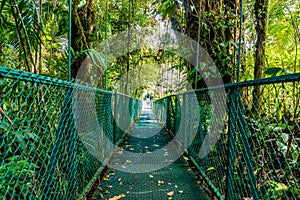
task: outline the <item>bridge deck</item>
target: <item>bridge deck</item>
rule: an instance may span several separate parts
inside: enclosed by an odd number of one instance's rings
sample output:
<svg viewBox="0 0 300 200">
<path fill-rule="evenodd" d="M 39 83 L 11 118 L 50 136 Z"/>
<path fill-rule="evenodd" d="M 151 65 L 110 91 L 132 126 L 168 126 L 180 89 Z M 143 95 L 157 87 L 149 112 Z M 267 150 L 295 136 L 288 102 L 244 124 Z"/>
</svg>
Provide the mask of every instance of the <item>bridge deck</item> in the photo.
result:
<svg viewBox="0 0 300 200">
<path fill-rule="evenodd" d="M 110 162 L 124 170 L 115 170 L 111 168 L 107 170 L 99 184 L 94 187 L 91 195 L 93 199 L 107 199 L 111 198 L 116 199 L 123 197 L 120 199 L 142 199 L 146 200 L 159 199 L 186 199 L 190 200 L 209 199 L 196 176 L 189 166 L 186 158 L 182 156 L 178 159 L 171 160 L 168 151 L 163 147 L 171 141 L 166 132 L 159 124 L 152 113 L 151 109 L 143 109 L 140 119 L 136 122 L 132 129 L 125 139 L 120 145 L 121 150 L 118 151 Z M 125 151 L 135 153 L 135 157 L 129 157 L 122 153 Z M 164 151 L 163 155 L 156 156 L 154 152 L 160 149 Z M 163 164 L 165 167 L 152 172 L 150 168 L 160 168 Z M 143 173 L 131 173 L 127 171 L 147 171 Z M 133 167 L 135 162 L 137 166 Z"/>
</svg>

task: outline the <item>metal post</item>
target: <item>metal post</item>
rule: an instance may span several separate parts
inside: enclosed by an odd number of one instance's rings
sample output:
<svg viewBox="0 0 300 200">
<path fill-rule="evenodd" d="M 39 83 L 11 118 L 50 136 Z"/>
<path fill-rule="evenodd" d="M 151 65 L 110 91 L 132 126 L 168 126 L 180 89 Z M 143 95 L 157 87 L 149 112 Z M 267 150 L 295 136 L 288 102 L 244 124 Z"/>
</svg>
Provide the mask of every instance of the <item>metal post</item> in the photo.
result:
<svg viewBox="0 0 300 200">
<path fill-rule="evenodd" d="M 114 104 L 113 108 L 114 108 L 112 119 L 113 125 L 113 141 L 114 145 L 115 145 L 117 141 L 116 140 L 117 134 L 116 136 L 117 132 L 116 134 L 117 130 L 116 124 L 117 106 L 117 94 L 115 91 L 114 96 Z"/>
<path fill-rule="evenodd" d="M 237 125 L 236 121 L 237 115 L 236 102 L 237 96 L 236 92 L 237 92 L 236 88 L 233 88 L 233 89 L 229 91 L 229 113 L 228 140 L 228 144 L 227 165 L 227 173 L 226 178 L 227 176 L 226 185 L 226 190 L 225 199 L 232 200 L 236 199 L 235 198 L 235 194 L 234 171 L 235 155 L 236 135 L 236 125 Z"/>
<path fill-rule="evenodd" d="M 188 135 L 187 132 L 187 119 L 186 121 L 187 117 L 187 106 L 186 97 L 186 93 L 184 93 L 183 96 L 183 101 L 182 105 L 183 109 L 182 110 L 182 115 L 184 115 L 180 118 L 183 120 L 183 123 L 182 123 L 184 127 L 183 126 L 184 131 L 184 135 L 182 148 L 184 148 L 181 150 L 185 151 L 184 147 L 186 146 L 186 136 Z"/>
<path fill-rule="evenodd" d="M 239 97 L 237 101 L 238 105 L 237 109 L 238 117 L 238 125 L 241 138 L 244 147 L 243 150 L 243 155 L 246 165 L 250 182 L 250 189 L 253 196 L 252 196 L 254 200 L 258 200 L 258 197 L 256 185 L 256 180 L 253 167 L 251 157 L 252 159 L 252 154 L 250 148 L 249 142 L 248 142 L 246 130 L 248 129 L 241 109 L 242 109 L 240 98 Z"/>
<path fill-rule="evenodd" d="M 66 128 L 66 120 L 70 114 L 70 109 L 69 105 L 71 105 L 70 101 L 71 93 L 72 89 L 68 88 L 66 90 L 66 96 L 64 100 L 64 106 L 62 109 L 62 114 L 59 120 L 58 126 L 56 134 L 56 139 L 55 141 L 53 150 L 51 154 L 49 163 L 47 171 L 47 176 L 45 185 L 43 189 L 43 198 L 48 196 L 51 190 L 53 182 L 53 178 L 57 161 L 58 155 L 61 149 L 62 142 L 63 138 L 63 133 L 65 132 Z"/>
<path fill-rule="evenodd" d="M 72 103 L 70 100 L 68 107 L 70 110 L 67 123 L 67 128 L 68 144 L 67 148 L 68 156 L 68 174 L 68 196 L 67 194 L 68 199 L 74 199 L 76 190 L 77 167 L 76 156 L 77 158 L 77 149 L 78 145 L 77 140 L 77 134 L 75 129 L 75 125 L 73 117 L 72 108 Z"/>
<path fill-rule="evenodd" d="M 177 117 L 179 113 L 177 112 L 179 112 L 178 105 L 178 98 L 179 97 L 175 96 L 175 103 L 174 108 L 175 106 L 174 111 L 174 130 L 173 134 L 175 135 L 177 133 L 178 129 L 178 124 L 177 126 L 178 122 L 178 117 Z"/>
</svg>

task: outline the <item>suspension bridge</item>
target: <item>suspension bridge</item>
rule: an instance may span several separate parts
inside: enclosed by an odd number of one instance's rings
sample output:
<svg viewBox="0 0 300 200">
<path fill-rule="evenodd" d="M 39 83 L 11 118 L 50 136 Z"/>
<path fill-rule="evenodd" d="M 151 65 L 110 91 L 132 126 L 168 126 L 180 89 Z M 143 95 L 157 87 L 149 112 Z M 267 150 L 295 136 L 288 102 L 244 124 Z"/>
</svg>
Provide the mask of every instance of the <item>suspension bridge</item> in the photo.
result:
<svg viewBox="0 0 300 200">
<path fill-rule="evenodd" d="M 154 4 L 137 11 L 139 1 L 117 2 L 100 1 L 103 5 L 98 8 L 95 1 L 75 1 L 69 0 L 62 3 L 53 2 L 53 8 L 47 6 L 52 13 L 52 23 L 42 30 L 42 0 L 38 8 L 28 9 L 25 1 L 3 1 L 2 7 L 12 12 L 15 23 L 3 20 L 7 24 L 1 27 L 9 37 L 13 43 L 3 42 L 12 53 L 18 48 L 25 52 L 14 58 L 19 63 L 25 63 L 28 72 L 39 65 L 41 69 L 33 69 L 43 74 L 43 65 L 54 65 L 52 52 L 58 48 L 56 68 L 65 61 L 61 49 L 66 49 L 68 58 L 68 81 L 58 79 L 0 66 L 0 153 L 1 157 L 0 170 L 0 199 L 144 199 L 181 199 L 194 200 L 205 199 L 236 200 L 279 199 L 300 199 L 300 108 L 300 74 L 296 73 L 297 61 L 297 47 L 293 74 L 240 82 L 243 32 L 244 26 L 243 1 L 233 2 L 205 2 L 202 9 L 202 2 L 182 1 L 180 7 L 177 1 L 161 1 L 154 11 Z M 202 41 L 213 54 L 225 73 L 235 73 L 231 78 L 236 77 L 236 82 L 223 85 L 210 85 L 206 88 L 191 90 L 157 99 L 148 107 L 143 106 L 143 101 L 121 93 L 103 90 L 87 85 L 72 82 L 80 70 L 82 55 L 89 54 L 91 62 L 87 61 L 82 75 L 89 70 L 96 75 L 87 79 L 98 79 L 99 69 L 89 69 L 90 63 L 104 67 L 101 82 L 103 88 L 107 88 L 107 67 L 112 63 L 111 58 L 119 59 L 119 71 L 114 77 L 120 78 L 120 88 L 129 88 L 129 70 L 143 64 L 142 56 L 148 57 L 154 66 L 164 59 L 168 61 L 172 69 L 178 68 L 178 83 L 182 78 L 179 70 L 188 68 L 183 61 L 197 67 L 187 70 L 193 77 L 194 88 L 198 87 L 200 73 L 205 72 L 214 77 L 213 61 L 205 50 L 199 46 Z M 260 31 L 261 46 L 258 65 L 264 65 L 265 34 L 258 25 L 264 24 L 262 17 L 265 13 L 253 18 L 255 29 Z M 146 15 L 159 25 L 157 30 L 144 28 L 136 22 L 135 14 L 139 17 Z M 50 42 L 51 62 L 44 64 L 44 47 L 42 41 Z M 175 15 L 165 24 L 162 14 L 151 15 L 161 9 L 168 15 Z M 109 40 L 109 35 L 113 33 L 114 23 L 119 25 L 119 35 Z M 177 30 L 184 29 L 195 41 L 178 32 L 167 30 L 168 26 Z M 268 7 L 261 2 L 257 13 L 262 13 Z M 211 3 L 221 10 L 222 16 L 210 8 Z M 138 51 L 144 44 L 147 48 L 142 55 Z M 37 11 L 38 15 L 36 19 L 27 16 Z M 102 41 L 99 49 L 94 48 L 97 40 Z M 51 32 L 51 36 L 43 36 L 43 32 Z M 122 80 L 126 66 L 126 81 Z M 130 60 L 134 56 L 141 58 L 134 61 Z M 201 13 L 208 22 L 202 22 Z M 108 12 L 116 8 L 115 15 Z M 88 10 L 95 6 L 97 10 Z M 173 71 L 169 70 L 173 80 Z M 3 14 L 3 19 L 10 14 Z M 160 55 L 161 51 L 169 54 Z M 126 26 L 128 30 L 121 33 Z M 208 67 L 201 71 L 196 69 Z M 55 18 L 60 13 L 65 14 Z M 224 24 L 223 19 L 229 20 Z M 13 34 L 17 29 L 18 35 Z M 151 50 L 156 48 L 157 53 Z"/>
<path fill-rule="evenodd" d="M 1 199 L 214 199 L 295 199 L 299 199 L 299 145 L 300 115 L 299 110 L 300 74 L 295 74 L 224 85 L 225 95 L 217 98 L 223 98 L 227 105 L 223 117 L 218 123 L 224 124 L 213 144 L 206 155 L 199 155 L 206 136 L 210 134 L 209 127 L 216 126 L 212 122 L 211 109 L 219 111 L 218 105 L 212 105 L 211 94 L 217 94 L 218 87 L 195 90 L 166 97 L 152 102 L 151 108 L 142 108 L 142 101 L 122 94 L 110 92 L 82 85 L 8 68 L 0 67 L 1 107 L 1 162 L 0 171 L 2 179 L 0 190 Z M 261 87 L 259 96 L 251 97 L 255 87 Z M 172 157 L 175 150 L 180 148 L 183 154 L 178 157 Z M 254 104 L 257 98 L 262 98 L 261 105 Z M 93 120 L 90 116 L 90 108 L 94 108 Z M 196 98 L 197 105 L 190 103 L 192 98 Z M 195 136 L 191 137 L 195 123 L 196 127 Z M 126 157 L 126 151 L 130 153 L 134 157 Z M 195 119 L 192 124 L 185 119 Z M 96 123 L 100 131 L 93 129 Z M 133 163 L 138 163 L 134 172 Z M 77 120 L 78 115 L 85 120 Z M 144 173 L 135 173 L 142 169 Z M 164 153 L 155 154 L 159 150 Z M 172 147 L 166 148 L 169 143 Z"/>
</svg>

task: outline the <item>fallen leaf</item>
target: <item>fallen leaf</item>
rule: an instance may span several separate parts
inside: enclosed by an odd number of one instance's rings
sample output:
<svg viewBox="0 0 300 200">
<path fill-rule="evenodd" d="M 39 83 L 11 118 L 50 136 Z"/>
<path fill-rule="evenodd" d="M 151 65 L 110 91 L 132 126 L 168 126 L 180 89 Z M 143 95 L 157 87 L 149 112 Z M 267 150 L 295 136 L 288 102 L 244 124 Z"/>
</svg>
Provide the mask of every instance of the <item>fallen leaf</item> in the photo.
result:
<svg viewBox="0 0 300 200">
<path fill-rule="evenodd" d="M 122 196 L 120 195 L 116 196 L 112 197 L 114 198 L 109 198 L 109 200 L 118 200 L 122 198 Z"/>
<path fill-rule="evenodd" d="M 224 182 L 226 179 L 226 174 L 221 180 L 221 182 Z"/>
<path fill-rule="evenodd" d="M 176 185 L 173 187 L 178 188 L 178 186 Z"/>
<path fill-rule="evenodd" d="M 164 181 L 162 180 L 158 180 L 158 185 L 160 185 L 164 184 Z"/>
<path fill-rule="evenodd" d="M 113 186 L 112 185 L 108 185 L 108 186 L 105 187 L 107 188 L 112 188 Z"/>
<path fill-rule="evenodd" d="M 183 193 L 183 190 L 181 190 L 177 192 L 182 193 Z"/>
<path fill-rule="evenodd" d="M 103 193 L 108 194 L 109 194 L 111 193 L 107 190 Z"/>
<path fill-rule="evenodd" d="M 174 195 L 174 191 L 170 191 L 172 192 L 168 192 L 167 195 L 168 196 L 172 197 Z"/>
<path fill-rule="evenodd" d="M 207 171 L 211 171 L 216 169 L 214 167 L 210 167 L 205 170 Z"/>
<path fill-rule="evenodd" d="M 149 175 L 150 178 L 154 178 L 154 176 L 153 175 Z"/>
<path fill-rule="evenodd" d="M 117 196 L 112 197 L 114 198 L 109 198 L 109 200 L 118 200 L 125 197 L 127 195 L 123 194 L 121 194 Z"/>
<path fill-rule="evenodd" d="M 117 154 L 122 155 L 123 153 L 123 151 L 118 151 Z"/>
</svg>

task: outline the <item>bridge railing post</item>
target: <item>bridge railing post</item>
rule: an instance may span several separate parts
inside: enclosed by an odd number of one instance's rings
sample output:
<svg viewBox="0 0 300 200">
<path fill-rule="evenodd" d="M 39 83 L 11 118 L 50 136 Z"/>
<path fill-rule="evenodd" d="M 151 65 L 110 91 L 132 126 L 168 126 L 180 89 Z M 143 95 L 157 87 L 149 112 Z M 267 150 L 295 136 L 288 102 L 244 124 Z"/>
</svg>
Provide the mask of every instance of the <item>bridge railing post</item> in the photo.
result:
<svg viewBox="0 0 300 200">
<path fill-rule="evenodd" d="M 116 108 L 117 104 L 117 94 L 115 91 L 113 95 L 114 98 L 113 103 L 113 114 L 112 118 L 113 126 L 113 144 L 116 144 L 117 132 L 116 134 L 117 130 L 116 123 L 117 106 Z"/>
<path fill-rule="evenodd" d="M 59 152 L 61 151 L 61 147 L 63 142 L 63 134 L 65 130 L 66 121 L 65 120 L 69 114 L 70 109 L 69 111 L 68 107 L 70 99 L 68 98 L 72 95 L 69 94 L 69 90 L 67 87 L 66 92 L 66 97 L 65 97 L 63 105 L 61 109 L 62 113 L 59 120 L 58 127 L 56 131 L 56 137 L 53 150 L 52 150 L 47 170 L 47 176 L 45 180 L 45 185 L 43 189 L 42 198 L 47 198 L 51 192 L 51 190 L 53 182 L 53 178 L 55 171 L 55 167 L 57 163 L 58 157 Z"/>
<path fill-rule="evenodd" d="M 240 88 L 236 87 L 237 88 L 229 88 L 229 104 L 228 108 L 229 108 L 228 145 L 227 166 L 226 195 L 226 199 L 237 199 L 238 192 L 235 188 L 239 185 L 235 185 L 236 179 L 240 178 L 234 176 L 240 176 L 240 174 L 235 175 L 236 155 L 236 149 L 238 145 L 242 145 L 242 159 L 245 164 L 244 166 L 247 170 L 247 175 L 249 179 L 249 189 L 252 196 L 251 196 L 254 200 L 258 199 L 258 196 L 256 186 L 256 179 L 254 173 L 254 169 L 252 165 L 252 155 L 248 141 L 247 136 L 247 125 L 244 118 L 243 111 L 243 107 L 240 96 Z M 240 151 L 241 146 L 237 151 Z M 240 164 L 243 161 L 239 161 Z"/>
<path fill-rule="evenodd" d="M 176 128 L 175 130 L 176 125 L 175 123 L 176 117 L 176 113 L 174 112 L 176 112 L 174 107 L 175 107 L 176 103 L 176 96 L 172 96 L 171 98 L 170 96 L 170 112 L 172 113 L 171 128 L 172 133 L 176 133 Z M 173 99 L 174 101 L 174 106 L 173 104 Z"/>
<path fill-rule="evenodd" d="M 51 190 L 53 186 L 53 179 L 55 172 L 55 168 L 58 162 L 59 152 L 60 154 L 64 142 L 66 144 L 66 152 L 65 157 L 67 168 L 66 172 L 67 176 L 67 180 L 68 186 L 67 192 L 65 195 L 67 199 L 71 199 L 75 197 L 76 190 L 75 192 L 77 169 L 77 165 L 76 160 L 78 143 L 77 142 L 77 135 L 73 118 L 72 105 L 72 94 L 73 88 L 66 88 L 66 94 L 62 108 L 61 107 L 62 112 L 56 133 L 56 138 L 53 150 L 51 154 L 49 163 L 47 171 L 47 175 L 45 185 L 43 189 L 42 199 L 47 198 L 51 195 Z"/>
<path fill-rule="evenodd" d="M 237 117 L 237 100 L 238 96 L 237 92 L 238 92 L 237 88 L 230 88 L 229 93 L 229 100 L 229 107 L 228 105 L 229 111 L 229 115 L 228 136 L 228 147 L 227 160 L 226 189 L 225 199 L 232 200 L 236 199 L 235 198 L 235 190 L 234 173 L 235 157 L 236 137 Z"/>
<path fill-rule="evenodd" d="M 177 126 L 178 121 L 177 117 L 178 113 L 177 105 L 178 107 L 177 100 L 178 102 L 177 96 L 174 96 L 174 126 L 173 133 L 176 134 L 177 132 L 178 124 Z"/>
<path fill-rule="evenodd" d="M 171 130 L 171 125 L 170 120 L 171 122 L 170 109 L 170 97 L 167 97 L 166 100 L 166 107 L 167 105 L 166 110 L 166 126 L 168 130 Z"/>
<path fill-rule="evenodd" d="M 183 130 L 184 128 L 184 135 L 182 148 L 184 148 L 181 150 L 185 151 L 184 147 L 186 146 L 186 142 L 187 138 L 186 139 L 188 129 L 187 131 L 187 127 L 188 128 L 186 125 L 187 123 L 186 118 L 187 120 L 187 100 L 186 93 L 184 93 L 182 97 L 183 98 L 182 101 L 182 109 L 183 107 L 182 112 L 183 112 L 182 114 L 182 118 L 180 118 L 184 121 L 183 122 L 182 124 L 184 125 Z"/>
<path fill-rule="evenodd" d="M 78 164 L 77 160 L 78 148 L 78 141 L 77 132 L 75 127 L 75 123 L 73 118 L 72 105 L 70 102 L 69 109 L 70 109 L 69 116 L 67 124 L 67 136 L 68 141 L 67 145 L 68 157 L 68 176 L 67 174 L 68 180 L 68 199 L 74 199 L 76 193 L 76 189 L 77 181 L 76 183 L 77 176 Z"/>
<path fill-rule="evenodd" d="M 238 111 L 237 110 L 238 122 L 238 126 L 241 140 L 244 148 L 243 149 L 243 156 L 245 161 L 249 179 L 250 185 L 249 185 L 253 200 L 257 200 L 258 198 L 257 190 L 256 185 L 256 180 L 254 172 L 254 168 L 252 164 L 252 155 L 247 137 L 247 133 L 246 133 L 248 128 L 246 123 L 245 120 L 242 109 L 242 103 L 240 97 L 237 101 L 238 105 L 237 107 Z"/>
</svg>

